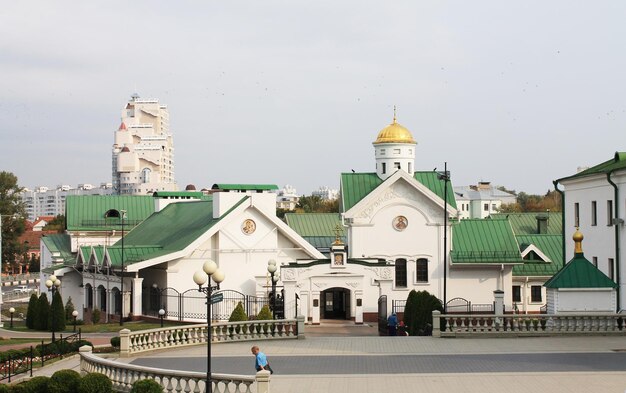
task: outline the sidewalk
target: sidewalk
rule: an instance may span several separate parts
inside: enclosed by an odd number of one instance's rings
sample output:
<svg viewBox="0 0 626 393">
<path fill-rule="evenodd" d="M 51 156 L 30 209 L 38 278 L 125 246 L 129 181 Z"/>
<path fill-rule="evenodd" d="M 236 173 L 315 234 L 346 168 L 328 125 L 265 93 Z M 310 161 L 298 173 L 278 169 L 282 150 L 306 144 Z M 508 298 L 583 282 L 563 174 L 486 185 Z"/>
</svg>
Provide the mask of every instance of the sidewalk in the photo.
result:
<svg viewBox="0 0 626 393">
<path fill-rule="evenodd" d="M 577 393 L 602 392 L 616 392 L 623 393 L 626 389 L 626 372 L 555 372 L 547 373 L 527 372 L 521 371 L 513 373 L 477 373 L 365 375 L 282 375 L 278 373 L 272 376 L 271 391 L 275 393 L 300 392 L 329 392 L 334 393 L 400 391 L 441 392 L 446 391 L 487 393 L 543 391 Z M 477 354 L 607 352 L 620 352 L 626 350 L 626 340 L 623 336 L 587 337 L 480 338 L 447 339 L 427 337 L 315 337 L 316 329 L 307 327 L 308 338 L 301 340 L 262 341 L 257 342 L 270 357 L 295 356 L 309 357 L 319 355 L 343 356 L 347 355 L 370 356 L 397 354 L 431 355 L 436 354 Z M 220 343 L 212 345 L 212 353 L 214 357 L 249 356 L 252 342 Z M 139 357 L 206 357 L 206 345 L 146 353 Z M 79 359 L 77 355 L 35 371 L 33 375 L 51 375 L 59 369 L 71 368 L 79 371 Z M 132 362 L 134 358 L 116 359 L 123 362 Z"/>
</svg>

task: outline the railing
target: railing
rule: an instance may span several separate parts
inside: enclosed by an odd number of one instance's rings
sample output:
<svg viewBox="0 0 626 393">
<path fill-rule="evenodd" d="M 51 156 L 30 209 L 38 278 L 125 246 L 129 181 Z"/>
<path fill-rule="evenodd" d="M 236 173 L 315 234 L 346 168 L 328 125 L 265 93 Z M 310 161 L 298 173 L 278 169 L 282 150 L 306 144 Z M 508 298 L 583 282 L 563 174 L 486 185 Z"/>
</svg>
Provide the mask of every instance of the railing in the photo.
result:
<svg viewBox="0 0 626 393">
<path fill-rule="evenodd" d="M 207 324 L 198 324 L 196 325 L 187 325 L 168 328 L 161 328 L 132 332 L 127 329 L 120 330 L 120 356 L 125 357 L 138 353 L 155 350 L 203 344 L 207 344 Z M 232 322 L 211 324 L 211 343 L 240 341 L 282 339 L 295 339 L 304 337 L 304 317 L 300 316 L 296 319 Z"/>
<path fill-rule="evenodd" d="M 5 357 L 3 353 L 0 363 L 0 381 L 7 379 L 10 384 L 11 378 L 20 374 L 30 372 L 30 377 L 32 377 L 34 353 L 33 347 L 30 346 L 29 350 L 17 351 L 16 355 L 11 355 L 9 350 L 9 355 Z"/>
<path fill-rule="evenodd" d="M 60 338 L 56 341 L 45 344 L 43 340 L 41 341 L 41 345 L 36 347 L 41 358 L 41 365 L 44 366 L 46 361 L 59 357 L 63 360 L 63 355 L 66 354 L 77 351 L 82 339 L 80 327 L 78 332 L 67 336 L 64 339 L 63 334 L 60 334 Z"/>
<path fill-rule="evenodd" d="M 600 334 L 626 334 L 624 316 L 616 314 L 559 314 L 555 315 L 537 314 L 476 315 L 465 314 L 443 315 L 437 311 L 433 311 L 433 336 L 440 337 L 472 336 L 484 334 L 511 336 L 537 335 Z"/>
<path fill-rule="evenodd" d="M 141 379 L 152 379 L 161 385 L 165 392 L 207 392 L 206 373 L 163 369 L 146 367 L 123 363 L 101 358 L 93 354 L 91 346 L 82 346 L 80 350 L 80 363 L 81 371 L 89 373 L 102 373 L 112 381 L 114 391 L 129 392 L 133 383 Z M 256 381 L 256 393 L 263 393 L 269 392 L 270 371 L 260 371 L 254 376 L 249 376 L 211 373 L 211 379 L 212 391 L 219 392 L 230 392 L 253 393 L 252 386 Z"/>
</svg>

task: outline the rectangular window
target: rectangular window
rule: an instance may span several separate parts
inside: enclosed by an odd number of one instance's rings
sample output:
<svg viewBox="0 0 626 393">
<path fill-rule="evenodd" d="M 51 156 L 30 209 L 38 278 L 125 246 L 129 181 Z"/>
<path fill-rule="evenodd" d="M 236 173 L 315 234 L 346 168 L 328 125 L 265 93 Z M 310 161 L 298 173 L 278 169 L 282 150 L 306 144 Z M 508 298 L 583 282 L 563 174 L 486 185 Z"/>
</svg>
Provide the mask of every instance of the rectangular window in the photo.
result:
<svg viewBox="0 0 626 393">
<path fill-rule="evenodd" d="M 396 287 L 405 288 L 407 287 L 407 263 L 406 259 L 397 259 L 395 262 L 395 275 Z"/>
<path fill-rule="evenodd" d="M 608 200 L 607 203 L 607 224 L 608 226 L 612 225 L 613 211 L 613 207 L 612 200 Z"/>
<path fill-rule="evenodd" d="M 495 211 L 496 209 L 496 204 L 492 204 L 492 211 Z"/>
<path fill-rule="evenodd" d="M 489 209 L 489 205 L 490 204 L 486 203 L 484 205 L 484 211 L 488 211 Z"/>
<path fill-rule="evenodd" d="M 531 302 L 537 303 L 542 302 L 542 287 L 538 285 L 534 285 L 532 286 L 531 287 Z"/>
<path fill-rule="evenodd" d="M 579 203 L 575 203 L 574 206 L 574 225 L 575 227 L 579 227 Z"/>
<path fill-rule="evenodd" d="M 592 256 L 592 261 L 594 266 L 597 268 L 598 266 L 598 259 L 595 255 L 593 258 Z"/>
<path fill-rule="evenodd" d="M 412 164 L 410 161 L 408 164 L 408 173 L 412 173 Z"/>
<path fill-rule="evenodd" d="M 399 149 L 394 149 L 393 152 L 394 154 L 399 155 L 401 152 L 401 150 Z"/>
<path fill-rule="evenodd" d="M 592 201 L 591 204 L 591 224 L 592 226 L 596 226 L 597 224 L 597 205 L 596 201 Z"/>
<path fill-rule="evenodd" d="M 423 283 L 428 282 L 428 260 L 426 259 L 418 259 L 416 262 L 416 281 L 420 283 Z"/>
<path fill-rule="evenodd" d="M 381 149 L 380 152 L 381 155 L 386 155 L 386 150 L 385 149 Z"/>
<path fill-rule="evenodd" d="M 401 166 L 400 162 L 394 162 L 394 168 L 396 169 L 400 169 L 401 167 Z"/>
<path fill-rule="evenodd" d="M 613 258 L 609 258 L 608 261 L 608 275 L 610 279 L 614 281 L 615 279 L 615 269 L 614 260 Z"/>
<path fill-rule="evenodd" d="M 385 174 L 386 172 L 386 163 L 382 163 L 382 174 Z"/>
<path fill-rule="evenodd" d="M 512 288 L 512 301 L 515 303 L 520 303 L 521 301 L 521 286 L 517 285 L 514 285 Z"/>
</svg>

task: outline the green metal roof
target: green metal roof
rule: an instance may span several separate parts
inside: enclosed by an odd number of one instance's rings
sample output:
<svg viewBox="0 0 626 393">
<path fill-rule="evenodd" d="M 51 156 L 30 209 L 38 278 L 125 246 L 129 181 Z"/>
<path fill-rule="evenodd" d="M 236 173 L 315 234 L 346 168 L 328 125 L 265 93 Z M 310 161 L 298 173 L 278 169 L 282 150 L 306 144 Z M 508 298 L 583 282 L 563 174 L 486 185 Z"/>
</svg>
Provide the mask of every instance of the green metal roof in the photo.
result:
<svg viewBox="0 0 626 393">
<path fill-rule="evenodd" d="M 203 234 L 248 198 L 244 196 L 237 204 L 218 218 L 213 218 L 213 204 L 209 201 L 198 201 L 170 204 L 161 211 L 152 215 L 147 219 L 128 233 L 124 239 L 124 262 L 128 264 L 154 258 L 163 255 L 182 250 Z M 107 249 L 113 266 L 121 266 L 121 248 L 122 240 Z"/>
<path fill-rule="evenodd" d="M 349 210 L 360 201 L 375 189 L 383 182 L 376 173 L 341 173 L 341 203 L 342 213 Z M 439 180 L 437 172 L 428 171 L 426 172 L 414 172 L 414 178 L 442 199 L 444 195 L 444 180 Z M 448 204 L 456 209 L 456 202 L 451 182 L 448 182 L 447 199 Z"/>
<path fill-rule="evenodd" d="M 74 261 L 75 257 L 71 250 L 71 240 L 69 234 L 45 234 L 41 238 L 44 243 L 50 252 L 54 254 L 58 252 L 59 256 L 54 258 L 59 258 L 63 259 L 64 263 L 70 263 Z"/>
<path fill-rule="evenodd" d="M 547 216 L 548 218 L 547 234 L 555 235 L 562 234 L 562 213 L 558 212 L 532 212 L 530 213 L 501 213 L 491 214 L 489 218 L 496 220 L 508 220 L 512 226 L 513 230 L 516 235 L 523 235 L 538 234 L 537 223 L 537 216 L 542 215 Z"/>
<path fill-rule="evenodd" d="M 335 237 L 335 228 L 339 227 L 342 235 L 345 234 L 345 229 L 342 225 L 341 220 L 341 215 L 337 213 L 287 213 L 285 216 L 286 223 L 289 226 L 301 236 L 312 236 Z"/>
<path fill-rule="evenodd" d="M 594 166 L 571 176 L 559 179 L 557 181 L 561 181 L 593 175 L 600 174 L 606 174 L 613 171 L 620 169 L 626 169 L 626 152 L 616 152 L 613 157 L 613 158 L 600 164 Z"/>
<path fill-rule="evenodd" d="M 72 231 L 98 231 L 121 230 L 121 218 L 104 218 L 105 213 L 110 210 L 126 210 L 126 218 L 124 221 L 125 230 L 130 229 L 144 220 L 154 212 L 154 200 L 152 196 L 143 196 L 88 195 L 84 196 L 68 196 L 66 200 L 66 216 L 67 230 Z"/>
<path fill-rule="evenodd" d="M 206 200 L 211 199 L 211 195 L 206 195 L 202 192 L 198 191 L 158 191 L 153 193 L 153 197 L 158 198 L 184 199 L 197 199 Z"/>
<path fill-rule="evenodd" d="M 453 263 L 458 264 L 506 263 L 523 263 L 517 242 L 509 222 L 504 220 L 464 219 L 452 226 L 452 241 L 451 259 Z"/>
<path fill-rule="evenodd" d="M 552 276 L 563 266 L 562 235 L 516 235 L 520 248 L 521 253 L 532 244 L 536 247 L 552 261 L 546 262 L 534 260 L 524 260 L 524 265 L 517 265 L 513 267 L 513 276 Z"/>
<path fill-rule="evenodd" d="M 239 191 L 261 191 L 278 190 L 277 185 L 271 184 L 214 184 L 212 187 L 213 190 Z"/>
<path fill-rule="evenodd" d="M 583 253 L 576 253 L 573 259 L 569 262 L 543 285 L 547 288 L 616 288 L 619 286 L 603 273 L 584 257 Z"/>
</svg>

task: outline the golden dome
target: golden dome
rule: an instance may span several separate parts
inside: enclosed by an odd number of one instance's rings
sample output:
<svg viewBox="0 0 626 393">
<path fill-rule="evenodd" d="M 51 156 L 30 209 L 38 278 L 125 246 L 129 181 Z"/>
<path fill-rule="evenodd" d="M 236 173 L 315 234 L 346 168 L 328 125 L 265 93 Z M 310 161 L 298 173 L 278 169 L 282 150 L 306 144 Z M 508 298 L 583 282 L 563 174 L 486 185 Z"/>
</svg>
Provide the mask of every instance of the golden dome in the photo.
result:
<svg viewBox="0 0 626 393">
<path fill-rule="evenodd" d="M 396 122 L 395 115 L 394 117 L 393 122 L 379 132 L 377 139 L 373 144 L 392 143 L 398 143 L 417 144 L 411 133 L 408 129 Z"/>
<path fill-rule="evenodd" d="M 582 253 L 582 242 L 584 238 L 583 234 L 580 232 L 578 228 L 576 228 L 576 230 L 572 238 L 574 240 L 575 244 L 575 253 Z"/>
</svg>

